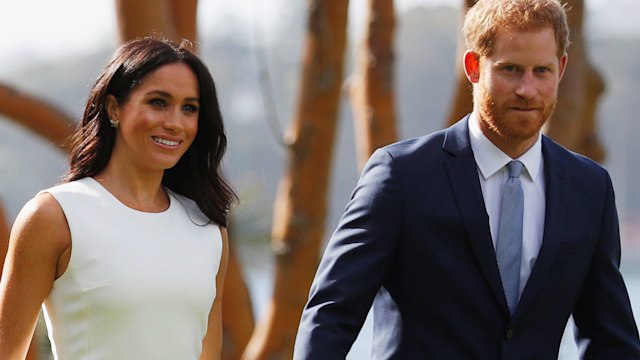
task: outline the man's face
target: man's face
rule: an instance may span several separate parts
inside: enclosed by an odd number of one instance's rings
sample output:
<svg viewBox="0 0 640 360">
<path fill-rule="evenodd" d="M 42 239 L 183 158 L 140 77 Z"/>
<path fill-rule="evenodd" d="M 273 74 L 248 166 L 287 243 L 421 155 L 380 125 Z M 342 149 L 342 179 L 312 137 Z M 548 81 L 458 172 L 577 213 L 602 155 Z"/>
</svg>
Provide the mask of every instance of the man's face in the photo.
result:
<svg viewBox="0 0 640 360">
<path fill-rule="evenodd" d="M 566 56 L 560 59 L 557 57 L 555 36 L 551 26 L 538 30 L 522 32 L 517 31 L 501 30 L 497 34 L 493 51 L 489 56 L 478 58 L 478 77 L 474 87 L 474 105 L 479 114 L 480 127 L 485 135 L 497 146 L 510 155 L 519 156 L 534 144 L 542 127 L 552 114 L 556 104 L 558 87 L 566 62 Z"/>
</svg>

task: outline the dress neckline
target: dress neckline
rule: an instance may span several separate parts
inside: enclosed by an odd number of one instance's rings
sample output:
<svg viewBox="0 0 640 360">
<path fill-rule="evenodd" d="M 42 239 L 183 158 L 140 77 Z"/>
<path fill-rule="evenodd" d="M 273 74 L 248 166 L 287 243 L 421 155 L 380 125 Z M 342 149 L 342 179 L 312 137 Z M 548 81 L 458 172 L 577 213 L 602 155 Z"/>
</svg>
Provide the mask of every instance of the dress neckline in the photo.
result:
<svg viewBox="0 0 640 360">
<path fill-rule="evenodd" d="M 125 204 L 112 193 L 98 181 L 92 177 L 86 177 L 90 186 L 102 193 L 103 193 L 122 207 L 136 213 L 150 215 L 159 215 L 167 213 L 173 207 L 174 201 L 172 193 L 168 189 L 163 186 L 163 190 L 167 193 L 169 204 L 165 210 L 159 211 L 145 211 L 136 209 L 129 206 Z"/>
</svg>

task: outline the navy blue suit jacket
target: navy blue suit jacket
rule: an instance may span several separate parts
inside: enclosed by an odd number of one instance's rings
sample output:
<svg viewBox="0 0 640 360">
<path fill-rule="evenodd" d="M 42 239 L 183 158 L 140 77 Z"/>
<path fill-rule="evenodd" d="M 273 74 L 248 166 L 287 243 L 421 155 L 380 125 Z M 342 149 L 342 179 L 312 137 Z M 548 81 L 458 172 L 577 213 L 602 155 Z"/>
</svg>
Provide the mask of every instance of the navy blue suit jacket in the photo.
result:
<svg viewBox="0 0 640 360">
<path fill-rule="evenodd" d="M 546 186 L 546 210 L 543 240 L 539 255 L 514 314 L 510 316 L 501 284 L 476 165 L 469 141 L 467 117 L 450 128 L 424 137 L 400 142 L 378 150 L 369 160 L 337 229 L 328 244 L 317 272 L 297 335 L 294 359 L 344 359 L 357 335 L 372 304 L 374 319 L 372 359 L 557 359 L 562 335 L 569 317 L 573 313 L 579 338 L 587 341 L 585 359 L 640 359 L 640 343 L 627 292 L 619 271 L 620 245 L 617 215 L 611 180 L 606 170 L 588 159 L 571 153 L 544 136 L 542 140 Z"/>
</svg>

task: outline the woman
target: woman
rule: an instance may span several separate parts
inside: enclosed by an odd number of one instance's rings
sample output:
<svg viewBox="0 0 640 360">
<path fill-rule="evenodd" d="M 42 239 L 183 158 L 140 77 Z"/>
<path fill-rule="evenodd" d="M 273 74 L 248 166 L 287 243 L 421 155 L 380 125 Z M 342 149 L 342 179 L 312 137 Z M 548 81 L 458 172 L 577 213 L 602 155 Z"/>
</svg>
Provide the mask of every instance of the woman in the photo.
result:
<svg viewBox="0 0 640 360">
<path fill-rule="evenodd" d="M 4 273 L 0 285 L 0 359 L 24 359 L 42 302 L 53 351 L 57 359 L 212 359 L 220 356 L 222 338 L 220 298 L 227 261 L 226 215 L 235 196 L 220 174 L 219 166 L 226 147 L 226 139 L 213 80 L 205 65 L 186 48 L 166 41 L 144 38 L 127 43 L 120 47 L 98 77 L 91 91 L 83 117 L 74 137 L 69 171 L 63 184 L 42 191 L 22 209 L 13 227 Z"/>
</svg>

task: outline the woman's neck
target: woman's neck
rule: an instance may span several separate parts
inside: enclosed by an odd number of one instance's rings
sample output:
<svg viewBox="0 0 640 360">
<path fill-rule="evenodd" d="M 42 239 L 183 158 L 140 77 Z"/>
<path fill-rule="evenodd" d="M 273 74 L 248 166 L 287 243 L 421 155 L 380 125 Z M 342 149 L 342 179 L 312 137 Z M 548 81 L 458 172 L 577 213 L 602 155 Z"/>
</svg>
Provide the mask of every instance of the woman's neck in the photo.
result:
<svg viewBox="0 0 640 360">
<path fill-rule="evenodd" d="M 164 173 L 164 170 L 150 170 L 140 169 L 139 167 L 127 166 L 112 159 L 102 171 L 93 177 L 97 181 L 124 204 L 137 210 L 148 212 L 157 212 L 165 210 L 169 205 L 169 199 L 167 194 L 161 184 Z"/>
</svg>

